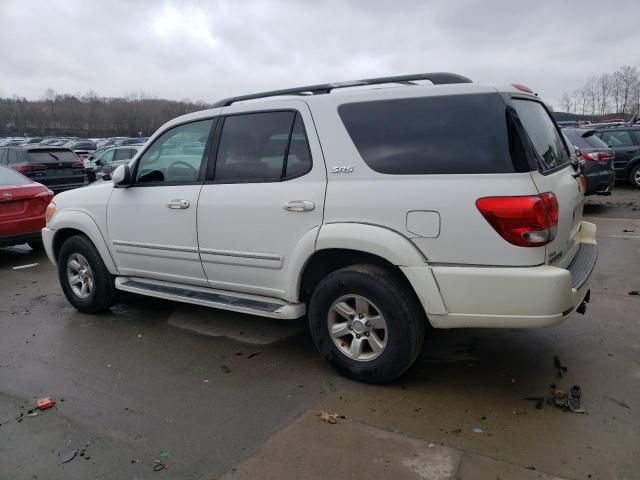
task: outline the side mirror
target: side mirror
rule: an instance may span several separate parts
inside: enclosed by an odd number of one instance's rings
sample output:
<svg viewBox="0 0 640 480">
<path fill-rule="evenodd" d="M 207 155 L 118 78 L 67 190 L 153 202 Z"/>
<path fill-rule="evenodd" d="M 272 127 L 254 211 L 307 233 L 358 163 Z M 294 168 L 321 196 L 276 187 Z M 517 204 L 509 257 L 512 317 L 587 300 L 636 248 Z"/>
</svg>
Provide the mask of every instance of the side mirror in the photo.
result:
<svg viewBox="0 0 640 480">
<path fill-rule="evenodd" d="M 104 163 L 99 159 L 94 162 L 96 166 L 100 166 Z"/>
<path fill-rule="evenodd" d="M 119 187 L 128 187 L 131 183 L 131 173 L 128 165 L 119 165 L 111 174 L 111 178 L 113 181 L 114 186 Z"/>
</svg>

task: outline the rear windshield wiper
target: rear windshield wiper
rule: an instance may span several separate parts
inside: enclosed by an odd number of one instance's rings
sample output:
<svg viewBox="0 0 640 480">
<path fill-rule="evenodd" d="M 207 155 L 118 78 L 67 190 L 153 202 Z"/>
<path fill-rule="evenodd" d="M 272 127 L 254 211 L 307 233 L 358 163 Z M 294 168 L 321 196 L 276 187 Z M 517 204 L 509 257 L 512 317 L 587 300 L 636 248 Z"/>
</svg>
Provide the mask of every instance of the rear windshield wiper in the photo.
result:
<svg viewBox="0 0 640 480">
<path fill-rule="evenodd" d="M 50 152 L 46 152 L 55 159 L 57 160 L 55 161 L 59 161 L 59 158 L 57 156 Z"/>
</svg>

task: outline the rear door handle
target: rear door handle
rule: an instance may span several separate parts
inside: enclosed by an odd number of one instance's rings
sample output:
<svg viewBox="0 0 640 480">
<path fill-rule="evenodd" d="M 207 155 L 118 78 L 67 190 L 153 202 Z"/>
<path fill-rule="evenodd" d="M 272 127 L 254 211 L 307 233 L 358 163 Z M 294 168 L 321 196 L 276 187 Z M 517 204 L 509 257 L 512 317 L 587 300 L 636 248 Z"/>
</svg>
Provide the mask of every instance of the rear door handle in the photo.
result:
<svg viewBox="0 0 640 480">
<path fill-rule="evenodd" d="M 168 208 L 173 209 L 185 209 L 189 207 L 190 206 L 190 202 L 188 200 L 184 199 L 174 199 L 170 201 L 169 201 L 167 205 Z"/>
<path fill-rule="evenodd" d="M 311 211 L 315 209 L 315 205 L 314 202 L 306 200 L 294 200 L 283 203 L 283 208 L 288 211 L 296 212 L 300 212 Z"/>
</svg>

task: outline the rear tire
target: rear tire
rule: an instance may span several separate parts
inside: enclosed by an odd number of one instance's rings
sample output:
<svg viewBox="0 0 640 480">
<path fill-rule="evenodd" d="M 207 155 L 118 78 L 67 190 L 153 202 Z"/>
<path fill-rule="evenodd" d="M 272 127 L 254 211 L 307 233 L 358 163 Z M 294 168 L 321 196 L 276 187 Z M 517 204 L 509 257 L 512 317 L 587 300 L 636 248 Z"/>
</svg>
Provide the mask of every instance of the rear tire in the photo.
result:
<svg viewBox="0 0 640 480">
<path fill-rule="evenodd" d="M 630 172 L 629 177 L 629 181 L 632 186 L 636 188 L 640 189 L 640 163 L 636 165 L 635 165 Z"/>
<path fill-rule="evenodd" d="M 64 293 L 69 302 L 78 310 L 84 313 L 95 313 L 106 310 L 116 302 L 118 293 L 115 287 L 114 277 L 108 271 L 98 251 L 89 239 L 82 235 L 76 235 L 69 238 L 63 243 L 58 256 L 58 275 Z"/>
<path fill-rule="evenodd" d="M 356 380 L 369 383 L 387 383 L 397 378 L 413 364 L 423 346 L 427 319 L 411 287 L 393 271 L 376 265 L 354 265 L 334 271 L 321 281 L 312 294 L 308 314 L 311 334 L 317 350 L 343 375 Z"/>
</svg>

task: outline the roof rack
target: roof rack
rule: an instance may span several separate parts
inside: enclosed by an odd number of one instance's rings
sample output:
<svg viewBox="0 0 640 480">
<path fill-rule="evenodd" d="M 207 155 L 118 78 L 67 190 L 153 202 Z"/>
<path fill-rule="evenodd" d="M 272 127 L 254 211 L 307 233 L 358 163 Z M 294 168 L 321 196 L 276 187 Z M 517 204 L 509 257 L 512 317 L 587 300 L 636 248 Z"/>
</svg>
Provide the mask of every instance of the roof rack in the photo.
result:
<svg viewBox="0 0 640 480">
<path fill-rule="evenodd" d="M 214 103 L 213 108 L 228 106 L 239 101 L 286 95 L 309 95 L 326 94 L 330 93 L 333 89 L 357 86 L 363 86 L 392 83 L 398 83 L 408 85 L 414 85 L 413 81 L 428 80 L 435 85 L 443 84 L 472 83 L 470 79 L 458 74 L 443 72 L 435 72 L 431 73 L 426 73 L 398 76 L 383 77 L 316 85 L 299 87 L 288 89 L 277 90 L 245 95 L 227 98 Z"/>
</svg>

